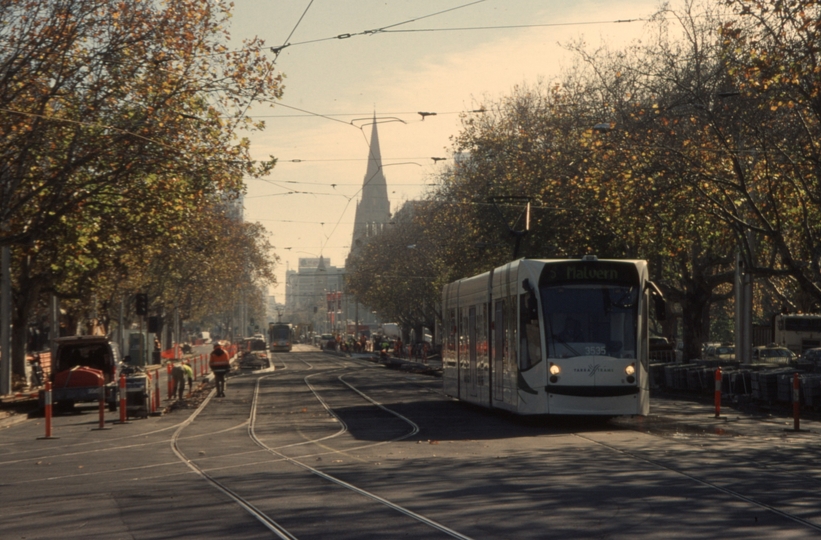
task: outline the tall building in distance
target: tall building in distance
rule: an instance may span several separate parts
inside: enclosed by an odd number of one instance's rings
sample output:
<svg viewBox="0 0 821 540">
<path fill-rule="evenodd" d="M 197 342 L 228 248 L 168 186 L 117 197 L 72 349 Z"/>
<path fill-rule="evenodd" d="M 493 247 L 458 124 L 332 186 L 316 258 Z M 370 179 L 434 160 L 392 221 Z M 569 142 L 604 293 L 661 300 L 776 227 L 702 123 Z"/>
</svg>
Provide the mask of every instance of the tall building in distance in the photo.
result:
<svg viewBox="0 0 821 540">
<path fill-rule="evenodd" d="M 337 306 L 333 305 L 333 311 L 329 305 L 329 295 L 343 292 L 344 282 L 344 268 L 338 268 L 332 265 L 330 259 L 320 256 L 299 258 L 297 271 L 289 269 L 286 273 L 286 303 L 282 321 L 303 326 L 302 330 L 307 331 L 308 325 L 315 333 L 326 333 L 336 331 L 338 324 Z"/>
</svg>

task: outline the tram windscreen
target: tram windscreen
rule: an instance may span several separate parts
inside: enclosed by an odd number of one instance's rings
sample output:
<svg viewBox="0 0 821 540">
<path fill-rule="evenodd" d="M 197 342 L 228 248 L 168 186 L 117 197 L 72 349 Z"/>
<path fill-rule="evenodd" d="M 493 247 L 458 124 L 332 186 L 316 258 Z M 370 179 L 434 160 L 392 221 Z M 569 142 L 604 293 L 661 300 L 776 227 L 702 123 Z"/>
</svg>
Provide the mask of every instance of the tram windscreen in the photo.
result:
<svg viewBox="0 0 821 540">
<path fill-rule="evenodd" d="M 638 287 L 620 284 L 593 282 L 543 286 L 540 290 L 544 318 L 548 358 L 566 358 L 580 356 L 607 356 L 619 358 L 636 358 L 637 315 L 639 294 Z"/>
</svg>

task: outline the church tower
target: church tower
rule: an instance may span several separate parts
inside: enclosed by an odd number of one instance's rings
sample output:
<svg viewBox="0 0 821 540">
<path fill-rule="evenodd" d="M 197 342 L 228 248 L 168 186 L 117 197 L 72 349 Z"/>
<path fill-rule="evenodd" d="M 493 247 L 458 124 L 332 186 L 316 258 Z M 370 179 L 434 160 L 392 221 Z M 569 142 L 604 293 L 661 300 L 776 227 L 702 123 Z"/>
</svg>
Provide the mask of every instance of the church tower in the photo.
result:
<svg viewBox="0 0 821 540">
<path fill-rule="evenodd" d="M 357 251 L 368 242 L 370 238 L 379 234 L 390 220 L 390 205 L 387 194 L 387 187 L 381 160 L 381 153 L 379 143 L 376 117 L 374 112 L 367 168 L 363 182 L 360 201 L 357 203 L 351 249 L 352 254 Z"/>
<path fill-rule="evenodd" d="M 354 255 L 368 243 L 372 238 L 381 233 L 390 221 L 390 205 L 387 194 L 387 186 L 381 160 L 381 154 L 378 136 L 376 116 L 374 112 L 367 168 L 364 178 L 360 201 L 357 203 L 351 248 L 346 263 L 346 270 L 353 270 L 352 260 Z M 359 335 L 361 325 L 367 325 L 373 329 L 378 323 L 377 317 L 370 308 L 361 305 L 355 300 L 346 303 L 345 320 L 355 322 L 355 335 Z"/>
</svg>

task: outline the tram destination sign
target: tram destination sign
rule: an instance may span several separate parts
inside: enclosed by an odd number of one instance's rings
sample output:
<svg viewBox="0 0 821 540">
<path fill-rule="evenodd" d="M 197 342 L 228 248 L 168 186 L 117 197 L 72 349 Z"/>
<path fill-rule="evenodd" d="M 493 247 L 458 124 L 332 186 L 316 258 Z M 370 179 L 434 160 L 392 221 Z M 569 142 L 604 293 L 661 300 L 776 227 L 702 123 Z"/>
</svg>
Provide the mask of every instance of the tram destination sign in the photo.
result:
<svg viewBox="0 0 821 540">
<path fill-rule="evenodd" d="M 631 262 L 609 261 L 563 261 L 546 263 L 541 276 L 541 284 L 546 284 L 594 282 L 637 284 L 639 279 L 635 263 Z"/>
</svg>

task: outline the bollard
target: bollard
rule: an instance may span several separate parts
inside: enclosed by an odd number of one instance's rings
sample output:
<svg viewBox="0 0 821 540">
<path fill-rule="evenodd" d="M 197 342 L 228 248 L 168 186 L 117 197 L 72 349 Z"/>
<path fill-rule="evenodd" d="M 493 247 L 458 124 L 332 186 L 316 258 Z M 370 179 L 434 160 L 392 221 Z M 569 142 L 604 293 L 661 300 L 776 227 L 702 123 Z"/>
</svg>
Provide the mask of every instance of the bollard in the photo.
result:
<svg viewBox="0 0 821 540">
<path fill-rule="evenodd" d="M 45 437 L 38 437 L 38 439 L 55 439 L 59 437 L 52 437 L 52 393 L 51 382 L 47 381 L 45 384 L 44 396 L 45 432 Z"/>
<path fill-rule="evenodd" d="M 152 407 L 151 414 L 156 414 L 160 407 L 159 377 L 159 373 L 157 369 L 152 372 L 152 379 L 154 390 L 152 393 Z"/>
<path fill-rule="evenodd" d="M 105 426 L 105 410 L 106 404 L 105 381 L 101 379 L 101 384 L 99 390 L 99 408 L 98 406 L 99 422 L 98 427 L 93 430 L 107 430 L 111 428 Z"/>
<path fill-rule="evenodd" d="M 167 380 L 168 400 L 171 400 L 173 397 L 173 387 L 172 372 L 173 366 L 171 362 L 167 362 Z"/>
<path fill-rule="evenodd" d="M 119 396 L 120 416 L 119 423 L 122 424 L 128 423 L 127 420 L 127 395 L 126 380 L 125 375 L 121 374 L 119 382 Z"/>
<path fill-rule="evenodd" d="M 794 424 L 794 431 L 800 431 L 800 418 L 799 420 L 800 412 L 800 382 L 798 373 L 795 373 L 793 379 L 793 402 Z"/>
<path fill-rule="evenodd" d="M 722 380 L 721 369 L 720 367 L 715 370 L 715 418 L 720 418 L 721 398 L 721 386 Z"/>
</svg>

